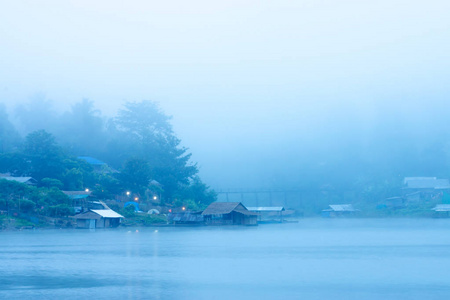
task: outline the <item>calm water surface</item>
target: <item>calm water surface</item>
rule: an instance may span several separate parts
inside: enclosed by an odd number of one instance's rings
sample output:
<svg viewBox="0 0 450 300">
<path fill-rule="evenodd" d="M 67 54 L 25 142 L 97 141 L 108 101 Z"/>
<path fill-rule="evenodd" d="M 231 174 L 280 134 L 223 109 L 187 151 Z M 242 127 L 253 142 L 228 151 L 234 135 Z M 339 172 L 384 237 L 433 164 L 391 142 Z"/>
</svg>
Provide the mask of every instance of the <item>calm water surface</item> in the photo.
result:
<svg viewBox="0 0 450 300">
<path fill-rule="evenodd" d="M 450 299 L 450 220 L 343 220 L 305 219 L 296 224 L 261 225 L 252 227 L 157 228 L 124 229 L 91 231 L 85 230 L 43 230 L 16 232 L 0 232 L 0 299 L 137 299 L 426 299 Z"/>
</svg>

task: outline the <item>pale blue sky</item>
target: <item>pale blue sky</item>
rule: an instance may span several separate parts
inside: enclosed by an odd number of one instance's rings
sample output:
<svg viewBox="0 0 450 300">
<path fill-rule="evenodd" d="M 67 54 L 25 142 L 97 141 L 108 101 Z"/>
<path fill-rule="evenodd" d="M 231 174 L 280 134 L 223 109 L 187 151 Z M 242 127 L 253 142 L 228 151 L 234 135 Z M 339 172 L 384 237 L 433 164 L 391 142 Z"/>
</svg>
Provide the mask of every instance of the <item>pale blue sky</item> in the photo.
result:
<svg viewBox="0 0 450 300">
<path fill-rule="evenodd" d="M 35 93 L 42 92 L 62 110 L 83 98 L 94 100 L 98 108 L 108 114 L 113 114 L 124 100 L 154 100 L 159 102 L 166 113 L 172 115 L 176 132 L 193 153 L 207 181 L 216 187 L 239 185 L 244 178 L 256 186 L 264 181 L 258 173 L 273 171 L 269 167 L 263 171 L 256 167 L 269 160 L 275 165 L 278 158 L 294 153 L 306 143 L 313 143 L 326 123 L 348 119 L 348 112 L 354 112 L 368 123 L 377 108 L 416 113 L 427 107 L 446 103 L 450 88 L 450 32 L 450 1 L 319 1 L 213 1 L 60 1 L 14 1 L 0 0 L 0 100 L 10 105 L 26 101 Z"/>
</svg>

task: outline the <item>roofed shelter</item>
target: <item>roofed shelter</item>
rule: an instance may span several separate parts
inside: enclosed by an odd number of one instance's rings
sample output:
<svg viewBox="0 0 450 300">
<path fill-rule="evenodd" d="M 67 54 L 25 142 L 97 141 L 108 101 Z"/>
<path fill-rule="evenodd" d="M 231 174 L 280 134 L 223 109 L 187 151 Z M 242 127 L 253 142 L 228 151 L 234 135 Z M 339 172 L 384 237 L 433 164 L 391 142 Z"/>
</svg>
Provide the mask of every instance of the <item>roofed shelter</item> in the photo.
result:
<svg viewBox="0 0 450 300">
<path fill-rule="evenodd" d="M 87 191 L 83 190 L 85 191 L 62 191 L 63 193 L 69 197 L 72 201 L 72 205 L 76 213 L 84 211 L 82 209 L 87 207 L 87 201 L 88 197 L 90 197 L 92 192 L 91 191 Z"/>
<path fill-rule="evenodd" d="M 329 207 L 331 208 L 322 210 L 322 217 L 327 217 L 327 218 L 331 217 L 335 217 L 348 216 L 355 214 L 355 213 L 360 211 L 360 210 L 353 208 L 352 204 L 337 204 L 335 205 L 329 205 Z"/>
<path fill-rule="evenodd" d="M 123 216 L 110 209 L 105 209 L 101 210 L 90 210 L 84 213 L 78 214 L 72 217 L 76 220 L 76 227 L 79 228 L 93 229 L 98 228 L 113 228 L 119 226 L 122 218 L 124 218 Z"/>
<path fill-rule="evenodd" d="M 403 196 L 408 203 L 416 203 L 432 201 L 438 200 L 442 198 L 444 191 L 450 191 L 450 183 L 448 179 L 440 179 L 436 177 L 406 177 L 404 179 Z"/>
<path fill-rule="evenodd" d="M 277 207 L 248 207 L 248 210 L 252 212 L 258 213 L 258 221 L 263 222 L 272 222 L 277 221 L 272 217 L 277 216 L 281 224 L 283 221 L 283 211 L 285 211 L 285 208 L 281 206 Z"/>
<path fill-rule="evenodd" d="M 435 216 L 438 217 L 450 217 L 450 204 L 438 204 L 438 205 L 431 209 L 435 212 Z"/>
<path fill-rule="evenodd" d="M 240 202 L 214 202 L 209 205 L 203 212 L 202 214 L 207 225 L 257 225 L 257 213 L 251 212 Z"/>
<path fill-rule="evenodd" d="M 30 177 L 19 177 L 5 176 L 1 176 L 0 178 L 3 179 L 9 180 L 10 181 L 14 181 L 25 184 L 30 185 L 36 185 L 37 183 L 37 182 L 34 178 Z"/>
</svg>

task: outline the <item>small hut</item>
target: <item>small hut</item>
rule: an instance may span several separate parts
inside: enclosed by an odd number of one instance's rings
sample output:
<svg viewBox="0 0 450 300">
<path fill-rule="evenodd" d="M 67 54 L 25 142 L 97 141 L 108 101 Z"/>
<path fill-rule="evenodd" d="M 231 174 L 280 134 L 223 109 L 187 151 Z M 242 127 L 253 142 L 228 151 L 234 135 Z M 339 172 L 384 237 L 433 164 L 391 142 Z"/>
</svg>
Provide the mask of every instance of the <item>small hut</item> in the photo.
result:
<svg viewBox="0 0 450 300">
<path fill-rule="evenodd" d="M 355 210 L 351 204 L 338 204 L 336 205 L 329 205 L 329 209 L 322 210 L 322 217 L 330 218 L 331 217 L 336 217 L 351 216 L 355 214 L 361 210 L 356 209 Z"/>
<path fill-rule="evenodd" d="M 257 213 L 251 212 L 240 202 L 213 202 L 204 210 L 202 214 L 207 225 L 257 225 Z"/>
<path fill-rule="evenodd" d="M 123 216 L 110 209 L 103 209 L 101 210 L 90 210 L 86 212 L 72 216 L 76 221 L 76 227 L 79 228 L 93 229 L 98 228 L 113 228 L 119 226 L 122 218 L 124 218 Z"/>
<path fill-rule="evenodd" d="M 450 204 L 439 204 L 432 208 L 432 209 L 435 213 L 434 217 L 446 218 L 450 217 Z"/>
<path fill-rule="evenodd" d="M 285 211 L 285 208 L 281 206 L 277 207 L 248 207 L 248 210 L 252 212 L 258 213 L 258 222 L 263 223 L 270 223 L 277 222 L 282 223 L 283 221 L 283 211 Z"/>
<path fill-rule="evenodd" d="M 204 223 L 204 218 L 200 211 L 198 212 L 182 211 L 184 212 L 172 212 L 167 215 L 168 222 L 173 224 L 184 225 L 203 225 Z"/>
</svg>

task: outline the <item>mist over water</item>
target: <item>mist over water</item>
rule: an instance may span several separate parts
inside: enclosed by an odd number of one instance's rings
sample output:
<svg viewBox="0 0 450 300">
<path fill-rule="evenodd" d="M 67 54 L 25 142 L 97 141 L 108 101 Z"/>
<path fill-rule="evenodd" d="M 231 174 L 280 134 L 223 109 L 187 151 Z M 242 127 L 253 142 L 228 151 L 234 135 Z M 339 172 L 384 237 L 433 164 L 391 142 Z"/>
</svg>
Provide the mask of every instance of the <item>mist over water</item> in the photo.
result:
<svg viewBox="0 0 450 300">
<path fill-rule="evenodd" d="M 279 299 L 446 299 L 450 293 L 450 236 L 448 220 L 416 220 L 306 219 L 297 224 L 271 225 L 245 228 L 233 227 L 173 228 L 139 228 L 139 232 L 129 229 L 92 231 L 76 230 L 40 230 L 29 232 L 3 232 L 0 248 L 1 265 L 0 297 L 10 299 L 86 298 L 169 299 Z"/>
</svg>

